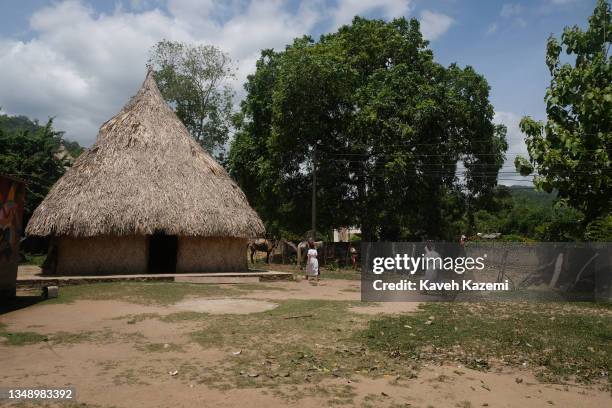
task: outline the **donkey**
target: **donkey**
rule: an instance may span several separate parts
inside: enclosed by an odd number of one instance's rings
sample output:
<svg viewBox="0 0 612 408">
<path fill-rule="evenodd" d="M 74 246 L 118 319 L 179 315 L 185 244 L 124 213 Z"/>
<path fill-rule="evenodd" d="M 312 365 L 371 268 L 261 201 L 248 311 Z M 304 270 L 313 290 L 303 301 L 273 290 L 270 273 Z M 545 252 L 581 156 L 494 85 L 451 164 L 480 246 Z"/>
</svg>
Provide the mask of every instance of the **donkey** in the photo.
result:
<svg viewBox="0 0 612 408">
<path fill-rule="evenodd" d="M 259 251 L 260 252 L 266 252 L 266 263 L 269 264 L 269 260 L 270 254 L 277 246 L 279 241 L 274 239 L 269 240 L 264 238 L 259 238 L 249 241 L 247 248 L 250 250 L 250 255 L 251 263 L 255 264 L 254 263 L 254 254 Z"/>
</svg>

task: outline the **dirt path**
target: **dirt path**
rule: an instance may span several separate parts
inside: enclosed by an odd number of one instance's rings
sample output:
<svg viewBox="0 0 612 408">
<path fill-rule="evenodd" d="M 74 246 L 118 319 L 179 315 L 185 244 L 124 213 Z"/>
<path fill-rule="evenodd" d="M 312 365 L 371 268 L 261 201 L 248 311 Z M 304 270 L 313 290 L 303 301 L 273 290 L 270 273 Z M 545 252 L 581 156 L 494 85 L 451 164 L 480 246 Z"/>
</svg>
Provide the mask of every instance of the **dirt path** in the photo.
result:
<svg viewBox="0 0 612 408">
<path fill-rule="evenodd" d="M 119 300 L 79 300 L 69 304 L 40 304 L 1 315 L 0 321 L 8 331 L 20 332 L 29 331 L 52 336 L 53 341 L 17 346 L 0 343 L 0 386 L 75 386 L 79 403 L 103 407 L 241 407 L 247 404 L 252 407 L 317 407 L 332 406 L 393 407 L 405 406 L 416 407 L 601 407 L 610 405 L 611 395 L 594 387 L 540 384 L 528 370 L 509 372 L 483 372 L 451 365 L 422 367 L 414 378 L 387 376 L 373 377 L 356 374 L 352 379 L 331 377 L 319 383 L 279 384 L 275 386 L 262 386 L 259 377 L 247 378 L 253 385 L 229 389 L 202 380 L 206 375 L 224 370 L 225 376 L 242 378 L 251 374 L 237 371 L 226 362 L 243 356 L 236 349 L 222 346 L 206 347 L 192 341 L 191 333 L 207 327 L 205 319 L 180 318 L 197 299 L 192 297 L 185 300 L 182 308 L 174 305 L 142 305 Z M 253 318 L 266 309 L 254 301 L 265 300 L 271 305 L 289 299 L 358 301 L 359 295 L 359 281 L 329 280 L 316 285 L 306 282 L 288 282 L 268 283 L 252 290 L 242 290 L 230 303 Z M 348 314 L 406 313 L 415 310 L 416 304 L 398 303 L 351 307 Z M 235 303 L 241 299 L 251 303 Z"/>
</svg>

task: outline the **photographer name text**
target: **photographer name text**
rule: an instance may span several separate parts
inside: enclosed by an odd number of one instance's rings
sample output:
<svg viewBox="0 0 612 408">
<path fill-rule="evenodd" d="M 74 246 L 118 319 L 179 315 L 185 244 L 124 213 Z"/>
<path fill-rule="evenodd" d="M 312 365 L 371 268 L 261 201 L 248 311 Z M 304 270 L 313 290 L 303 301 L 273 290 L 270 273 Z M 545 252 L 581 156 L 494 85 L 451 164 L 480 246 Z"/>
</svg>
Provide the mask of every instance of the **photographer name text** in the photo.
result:
<svg viewBox="0 0 612 408">
<path fill-rule="evenodd" d="M 404 279 L 397 282 L 386 282 L 382 280 L 373 280 L 372 285 L 373 289 L 377 291 L 509 291 L 509 284 L 508 280 L 501 282 L 475 282 L 471 280 L 467 280 L 457 281 L 453 280 L 445 282 L 432 282 L 428 280 L 413 281 Z"/>
</svg>

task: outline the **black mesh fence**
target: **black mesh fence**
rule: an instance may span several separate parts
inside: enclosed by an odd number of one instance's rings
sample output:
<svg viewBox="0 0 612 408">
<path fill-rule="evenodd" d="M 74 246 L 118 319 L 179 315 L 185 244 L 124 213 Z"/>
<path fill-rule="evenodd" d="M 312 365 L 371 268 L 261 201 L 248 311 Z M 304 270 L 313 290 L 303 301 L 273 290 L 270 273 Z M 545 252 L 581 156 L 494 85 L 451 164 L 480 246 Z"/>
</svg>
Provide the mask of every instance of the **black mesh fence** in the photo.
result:
<svg viewBox="0 0 612 408">
<path fill-rule="evenodd" d="M 435 301 L 528 300 L 587 300 L 612 301 L 612 243 L 606 243 L 469 243 L 464 246 L 452 243 L 426 242 L 377 242 L 361 244 L 362 284 L 362 301 Z"/>
</svg>

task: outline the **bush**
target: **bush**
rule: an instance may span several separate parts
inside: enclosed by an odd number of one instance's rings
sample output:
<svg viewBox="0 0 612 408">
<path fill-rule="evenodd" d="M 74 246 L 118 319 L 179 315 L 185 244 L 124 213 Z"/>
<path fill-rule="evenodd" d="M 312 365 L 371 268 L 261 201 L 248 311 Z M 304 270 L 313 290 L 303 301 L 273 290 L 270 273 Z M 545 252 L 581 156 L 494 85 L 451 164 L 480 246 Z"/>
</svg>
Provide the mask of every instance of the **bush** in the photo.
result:
<svg viewBox="0 0 612 408">
<path fill-rule="evenodd" d="M 612 214 L 607 216 L 598 218 L 587 225 L 585 235 L 585 239 L 589 241 L 612 242 Z"/>
</svg>

